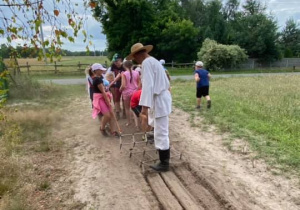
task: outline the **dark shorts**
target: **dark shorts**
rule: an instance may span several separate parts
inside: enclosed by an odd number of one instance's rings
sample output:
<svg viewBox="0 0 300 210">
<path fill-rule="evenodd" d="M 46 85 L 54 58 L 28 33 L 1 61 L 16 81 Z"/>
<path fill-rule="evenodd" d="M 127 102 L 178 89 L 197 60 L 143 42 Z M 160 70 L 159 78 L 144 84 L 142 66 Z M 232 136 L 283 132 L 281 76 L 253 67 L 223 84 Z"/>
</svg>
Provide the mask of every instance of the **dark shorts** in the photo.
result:
<svg viewBox="0 0 300 210">
<path fill-rule="evenodd" d="M 140 112 L 141 114 L 142 106 L 137 106 L 133 108 L 131 108 L 133 112 L 134 112 L 137 117 L 139 117 Z"/>
<path fill-rule="evenodd" d="M 93 96 L 94 88 L 92 87 L 89 88 L 90 98 L 92 102 L 93 100 Z"/>
<path fill-rule="evenodd" d="M 201 98 L 203 96 L 204 97 L 208 95 L 209 95 L 209 86 L 202 86 L 204 87 L 197 88 L 196 98 L 197 96 L 197 98 Z"/>
</svg>

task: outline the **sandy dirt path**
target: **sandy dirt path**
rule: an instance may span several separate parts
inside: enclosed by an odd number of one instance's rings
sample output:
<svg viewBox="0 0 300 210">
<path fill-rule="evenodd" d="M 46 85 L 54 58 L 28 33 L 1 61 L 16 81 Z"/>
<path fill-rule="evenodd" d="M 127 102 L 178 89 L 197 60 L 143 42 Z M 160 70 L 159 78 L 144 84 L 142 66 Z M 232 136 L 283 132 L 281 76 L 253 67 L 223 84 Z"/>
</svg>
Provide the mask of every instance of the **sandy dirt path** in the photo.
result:
<svg viewBox="0 0 300 210">
<path fill-rule="evenodd" d="M 183 161 L 173 161 L 173 166 L 171 172 L 167 174 L 146 173 L 142 174 L 138 163 L 128 156 L 124 151 L 120 151 L 118 138 L 102 137 L 99 131 L 99 121 L 91 119 L 90 103 L 85 95 L 73 101 L 65 110 L 77 110 L 72 113 L 64 114 L 65 118 L 54 131 L 55 138 L 63 139 L 65 155 L 61 162 L 66 172 L 57 183 L 57 187 L 53 187 L 53 191 L 61 189 L 58 185 L 66 185 L 72 195 L 65 199 L 64 203 L 78 203 L 73 209 L 98 209 L 208 209 L 280 209 L 293 210 L 300 209 L 300 198 L 299 179 L 293 177 L 285 178 L 284 176 L 274 175 L 273 171 L 262 161 L 253 159 L 254 155 L 248 148 L 247 144 L 241 140 L 236 140 L 233 144 L 233 150 L 229 151 L 224 144 L 225 134 L 219 136 L 212 127 L 207 131 L 203 131 L 199 128 L 190 127 L 189 115 L 177 109 L 174 110 L 170 118 L 170 134 L 172 148 L 183 153 Z M 119 120 L 124 133 L 130 133 L 134 130 L 125 127 L 125 120 Z"/>
</svg>

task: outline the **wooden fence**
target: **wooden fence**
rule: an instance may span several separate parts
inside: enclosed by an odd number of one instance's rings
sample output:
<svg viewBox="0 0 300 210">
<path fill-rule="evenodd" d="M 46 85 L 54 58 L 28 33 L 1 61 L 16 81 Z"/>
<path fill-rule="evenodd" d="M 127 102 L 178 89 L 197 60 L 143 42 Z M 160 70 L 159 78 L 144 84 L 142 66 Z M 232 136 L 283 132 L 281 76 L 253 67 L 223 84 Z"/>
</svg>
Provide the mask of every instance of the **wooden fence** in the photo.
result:
<svg viewBox="0 0 300 210">
<path fill-rule="evenodd" d="M 40 74 L 48 74 L 46 73 L 55 74 L 60 74 L 79 73 L 84 73 L 85 69 L 91 64 L 78 62 L 78 64 L 59 64 L 55 61 L 54 63 L 48 64 L 35 64 L 33 65 L 26 62 L 26 65 L 16 65 L 12 67 L 7 68 L 15 75 L 19 73 L 25 74 L 29 74 L 28 75 L 37 73 Z M 107 62 L 105 62 L 106 67 L 107 66 Z"/>
<path fill-rule="evenodd" d="M 26 65 L 18 65 L 14 67 L 9 68 L 14 74 L 23 73 L 29 74 L 33 74 L 37 73 L 44 74 L 48 73 L 52 74 L 57 74 L 80 73 L 84 73 L 86 67 L 91 64 L 78 62 L 78 64 L 57 64 L 57 62 L 50 64 L 46 64 L 32 65 L 27 62 Z M 223 71 L 241 70 L 241 69 L 245 70 L 258 69 L 266 69 L 287 68 L 291 68 L 295 69 L 300 66 L 300 58 L 285 58 L 280 61 L 264 63 L 259 62 L 255 59 L 250 59 L 243 63 L 238 67 L 226 69 Z M 185 69 L 189 68 L 193 69 L 195 62 L 189 63 L 179 63 L 171 62 L 165 64 L 168 69 L 181 69 L 185 68 Z M 105 66 L 108 66 L 107 62 L 105 62 Z"/>
</svg>

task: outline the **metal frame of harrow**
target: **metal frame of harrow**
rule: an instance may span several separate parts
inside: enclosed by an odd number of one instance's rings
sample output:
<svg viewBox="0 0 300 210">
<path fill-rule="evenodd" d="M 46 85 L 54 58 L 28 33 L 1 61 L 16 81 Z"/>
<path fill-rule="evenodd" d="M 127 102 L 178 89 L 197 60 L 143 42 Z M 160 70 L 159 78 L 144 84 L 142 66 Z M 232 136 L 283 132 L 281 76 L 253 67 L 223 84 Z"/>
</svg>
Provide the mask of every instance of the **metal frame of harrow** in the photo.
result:
<svg viewBox="0 0 300 210">
<path fill-rule="evenodd" d="M 155 151 L 155 153 L 157 153 L 157 149 L 153 148 L 151 149 L 147 149 L 150 143 L 149 142 L 147 134 L 153 134 L 153 131 L 149 132 L 144 132 L 128 134 L 124 134 L 120 135 L 119 140 L 120 146 L 120 150 L 124 150 L 129 154 L 129 158 L 133 158 L 139 162 L 139 166 L 142 168 L 143 174 L 145 171 L 145 166 L 150 166 L 151 164 L 149 163 L 154 163 L 159 159 L 150 155 L 149 152 L 151 152 Z M 176 151 L 173 147 L 171 151 L 172 154 L 170 158 L 171 159 L 177 157 L 178 157 L 180 161 L 182 158 L 182 153 L 177 151 Z M 150 160 L 142 161 L 144 160 L 139 160 L 135 157 L 132 156 L 135 154 L 141 154 L 142 152 L 143 157 L 146 156 L 151 159 Z M 122 137 L 127 137 L 132 135 L 132 139 L 130 143 L 124 143 Z M 141 135 L 145 138 L 141 141 L 137 141 L 135 135 Z M 145 147 L 141 148 L 135 146 L 138 144 L 145 144 Z M 128 149 L 127 149 L 122 145 L 131 145 L 133 146 Z M 138 151 L 133 151 L 136 150 Z"/>
</svg>

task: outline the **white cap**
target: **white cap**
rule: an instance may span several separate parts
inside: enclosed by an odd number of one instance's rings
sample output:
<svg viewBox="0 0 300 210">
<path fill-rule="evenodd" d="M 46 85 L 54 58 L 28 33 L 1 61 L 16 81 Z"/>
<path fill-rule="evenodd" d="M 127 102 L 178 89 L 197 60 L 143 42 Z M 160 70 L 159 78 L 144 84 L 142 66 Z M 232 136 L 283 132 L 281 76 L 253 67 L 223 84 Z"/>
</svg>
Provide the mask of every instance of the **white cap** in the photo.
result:
<svg viewBox="0 0 300 210">
<path fill-rule="evenodd" d="M 162 58 L 159 62 L 163 65 L 165 64 L 165 60 L 163 59 Z"/>
<path fill-rule="evenodd" d="M 101 64 L 97 63 L 94 63 L 91 67 L 93 72 L 94 71 L 99 70 L 106 71 L 106 67 L 105 69 Z"/>
<path fill-rule="evenodd" d="M 196 66 L 203 67 L 203 62 L 199 61 L 197 61 L 195 65 Z"/>
</svg>

